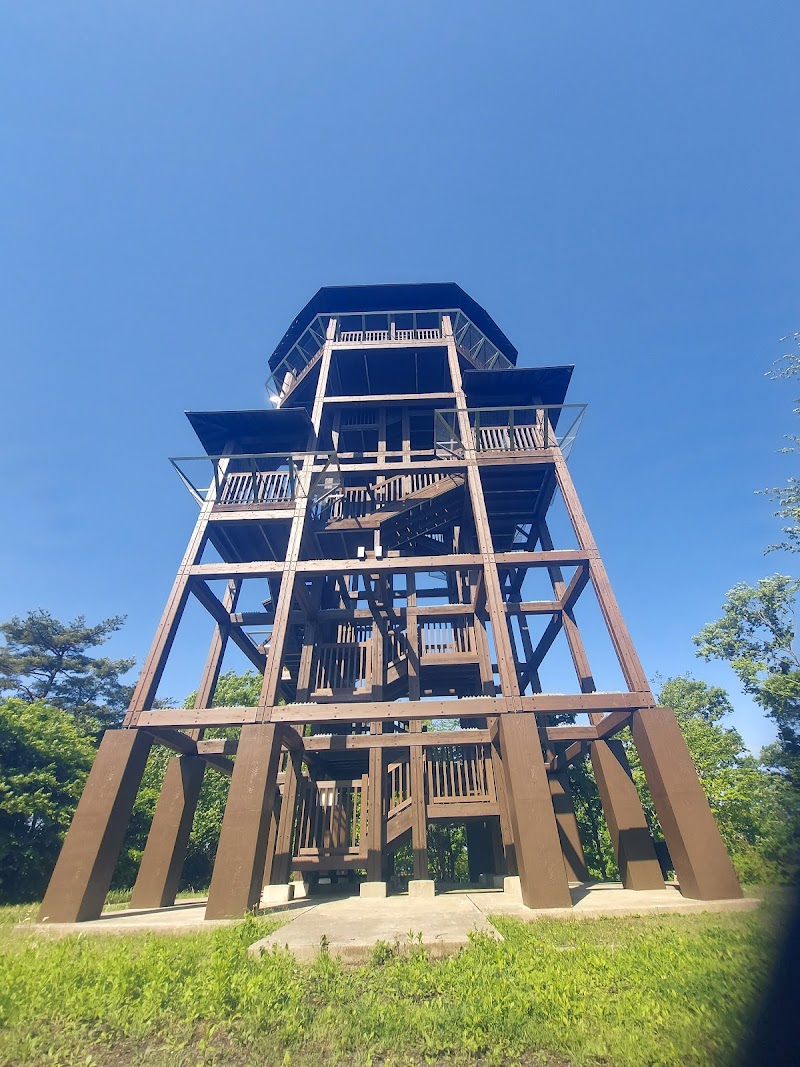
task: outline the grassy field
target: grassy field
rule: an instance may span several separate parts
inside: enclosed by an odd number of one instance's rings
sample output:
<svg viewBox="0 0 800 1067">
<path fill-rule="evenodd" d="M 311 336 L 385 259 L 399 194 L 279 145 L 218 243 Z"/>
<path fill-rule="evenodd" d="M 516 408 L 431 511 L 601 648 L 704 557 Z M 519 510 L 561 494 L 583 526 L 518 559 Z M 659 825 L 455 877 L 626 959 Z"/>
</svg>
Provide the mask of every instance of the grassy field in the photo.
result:
<svg viewBox="0 0 800 1067">
<path fill-rule="evenodd" d="M 632 1067 L 728 1065 L 752 1014 L 748 1007 L 763 989 L 780 926 L 774 903 L 755 912 L 529 924 L 497 918 L 504 942 L 478 937 L 458 956 L 432 962 L 421 946 L 401 956 L 389 945 L 377 946 L 370 963 L 348 970 L 324 954 L 313 964 L 299 964 L 284 951 L 254 961 L 246 955 L 247 946 L 279 923 L 254 917 L 229 928 L 193 935 L 76 936 L 58 940 L 15 931 L 13 925 L 35 913 L 33 908 L 0 908 L 0 1065 L 62 1064 L 104 1067 L 282 1064 L 403 1065 L 429 1063 L 533 1064 Z"/>
</svg>

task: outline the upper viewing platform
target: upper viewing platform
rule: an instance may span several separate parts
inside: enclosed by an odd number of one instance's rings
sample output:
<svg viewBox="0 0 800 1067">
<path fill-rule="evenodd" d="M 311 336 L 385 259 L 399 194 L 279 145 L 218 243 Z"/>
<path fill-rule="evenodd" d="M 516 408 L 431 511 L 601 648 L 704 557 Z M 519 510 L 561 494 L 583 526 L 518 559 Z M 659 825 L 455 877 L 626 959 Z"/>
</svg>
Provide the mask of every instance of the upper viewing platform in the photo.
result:
<svg viewBox="0 0 800 1067">
<path fill-rule="evenodd" d="M 423 283 L 321 288 L 295 319 L 269 358 L 270 375 L 265 386 L 272 403 L 278 406 L 286 402 L 303 403 L 306 397 L 301 384 L 309 378 L 320 357 L 330 319 L 336 319 L 335 343 L 338 347 L 357 346 L 360 352 L 403 349 L 406 353 L 425 352 L 427 370 L 436 357 L 430 350 L 442 345 L 442 316 L 449 315 L 459 352 L 468 367 L 483 370 L 500 370 L 515 367 L 518 351 L 485 310 L 454 283 Z"/>
</svg>

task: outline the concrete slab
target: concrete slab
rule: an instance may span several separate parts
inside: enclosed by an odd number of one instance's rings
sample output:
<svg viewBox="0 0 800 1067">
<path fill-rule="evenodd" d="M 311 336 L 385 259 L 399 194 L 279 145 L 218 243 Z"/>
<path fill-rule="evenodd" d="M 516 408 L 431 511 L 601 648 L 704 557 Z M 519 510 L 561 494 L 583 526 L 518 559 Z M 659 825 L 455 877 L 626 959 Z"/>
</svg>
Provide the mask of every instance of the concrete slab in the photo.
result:
<svg viewBox="0 0 800 1067">
<path fill-rule="evenodd" d="M 481 893 L 481 907 L 486 913 L 513 917 L 528 921 L 540 919 L 570 919 L 575 920 L 607 917 L 669 913 L 684 914 L 730 910 L 739 911 L 751 910 L 761 904 L 760 900 L 745 898 L 716 901 L 701 901 L 682 897 L 678 884 L 668 883 L 663 890 L 628 891 L 619 883 L 572 883 L 569 888 L 573 903 L 571 908 L 545 909 L 529 909 L 521 902 L 521 894 L 512 883 L 511 892 L 493 894 Z"/>
<path fill-rule="evenodd" d="M 358 962 L 369 957 L 376 942 L 381 941 L 405 951 L 421 943 L 432 956 L 448 955 L 467 945 L 470 931 L 479 931 L 502 941 L 501 935 L 490 923 L 483 912 L 465 892 L 422 899 L 401 895 L 380 899 L 353 897 L 322 901 L 301 911 L 280 929 L 251 946 L 250 953 L 257 956 L 276 947 L 286 947 L 301 961 L 317 957 L 324 937 L 329 953 L 351 962 Z"/>
<path fill-rule="evenodd" d="M 571 909 L 530 909 L 525 907 L 511 882 L 511 892 L 471 887 L 449 889 L 430 899 L 400 894 L 387 897 L 313 897 L 269 905 L 262 912 L 285 921 L 285 926 L 251 948 L 256 954 L 284 944 L 301 959 L 310 959 L 317 955 L 324 935 L 331 952 L 353 962 L 367 958 L 379 939 L 406 951 L 422 934 L 422 944 L 434 955 L 449 954 L 468 944 L 470 930 L 478 930 L 499 939 L 500 935 L 490 923 L 491 915 L 507 916 L 527 921 L 543 919 L 587 919 L 669 913 L 685 914 L 731 910 L 742 911 L 757 907 L 760 900 L 701 901 L 682 898 L 678 885 L 670 884 L 665 889 L 637 892 L 624 889 L 620 883 L 571 884 L 573 905 Z M 75 924 L 20 924 L 18 929 L 54 937 L 70 934 L 197 933 L 228 925 L 240 920 L 204 921 L 205 899 L 192 899 L 168 908 L 108 911 L 98 920 Z"/>
</svg>

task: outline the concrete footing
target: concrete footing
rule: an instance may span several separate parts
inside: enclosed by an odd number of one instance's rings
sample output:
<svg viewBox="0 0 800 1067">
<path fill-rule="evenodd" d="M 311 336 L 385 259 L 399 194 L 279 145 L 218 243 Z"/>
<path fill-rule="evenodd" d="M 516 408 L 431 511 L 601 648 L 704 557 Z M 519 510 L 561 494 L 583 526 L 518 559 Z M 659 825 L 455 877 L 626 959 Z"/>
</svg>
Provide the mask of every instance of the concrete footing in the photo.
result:
<svg viewBox="0 0 800 1067">
<path fill-rule="evenodd" d="M 502 888 L 505 895 L 510 898 L 521 901 L 522 899 L 521 881 L 519 876 L 504 876 Z"/>
<path fill-rule="evenodd" d="M 296 891 L 294 883 L 287 883 L 278 885 L 268 885 L 263 887 L 260 899 L 260 907 L 265 907 L 281 903 L 287 903 L 294 899 Z"/>
<path fill-rule="evenodd" d="M 369 881 L 360 883 L 360 897 L 372 899 L 387 898 L 387 883 L 382 881 Z"/>
<path fill-rule="evenodd" d="M 408 882 L 408 895 L 412 898 L 424 898 L 433 899 L 435 896 L 435 881 L 427 879 L 415 879 Z"/>
</svg>

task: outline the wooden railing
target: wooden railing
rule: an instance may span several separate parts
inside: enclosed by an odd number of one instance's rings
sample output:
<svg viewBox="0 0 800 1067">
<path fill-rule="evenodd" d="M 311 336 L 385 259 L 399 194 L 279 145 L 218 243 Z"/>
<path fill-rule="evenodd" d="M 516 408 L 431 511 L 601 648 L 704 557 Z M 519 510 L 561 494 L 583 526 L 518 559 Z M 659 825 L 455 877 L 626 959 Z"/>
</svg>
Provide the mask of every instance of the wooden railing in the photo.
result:
<svg viewBox="0 0 800 1067">
<path fill-rule="evenodd" d="M 373 649 L 371 624 L 344 624 L 340 629 L 340 633 L 336 642 L 321 643 L 316 646 L 312 677 L 313 681 L 312 695 L 319 696 L 347 693 L 358 696 L 369 691 L 373 684 Z"/>
<path fill-rule="evenodd" d="M 420 654 L 422 658 L 441 656 L 467 655 L 476 656 L 476 647 L 473 623 L 469 616 L 458 616 L 451 618 L 419 619 Z"/>
<path fill-rule="evenodd" d="M 431 748 L 426 750 L 425 756 L 428 802 L 437 804 L 470 801 L 496 802 L 497 798 L 490 750 L 487 744 L 448 746 L 440 750 Z"/>
<path fill-rule="evenodd" d="M 366 775 L 357 780 L 313 781 L 304 779 L 299 792 L 299 805 L 295 839 L 294 857 L 298 859 L 317 859 L 321 853 L 330 858 L 360 857 L 365 843 L 367 779 Z"/>
<path fill-rule="evenodd" d="M 408 761 L 401 761 L 388 765 L 386 772 L 386 796 L 387 812 L 389 816 L 407 805 L 411 798 L 410 771 L 410 765 Z"/>
<path fill-rule="evenodd" d="M 542 447 L 540 432 L 537 426 L 530 424 L 522 424 L 511 426 L 482 426 L 473 428 L 474 448 L 480 452 L 489 452 L 532 451 Z"/>
<path fill-rule="evenodd" d="M 343 488 L 340 495 L 332 500 L 324 516 L 326 521 L 336 521 L 342 519 L 360 518 L 380 510 L 390 504 L 399 503 L 410 496 L 449 476 L 438 472 L 411 472 L 386 478 L 383 482 L 364 486 L 348 486 Z"/>
<path fill-rule="evenodd" d="M 343 343 L 396 342 L 405 342 L 417 340 L 428 341 L 441 339 L 442 333 L 440 328 L 431 328 L 419 329 L 366 330 L 360 331 L 339 331 L 338 340 Z"/>
<path fill-rule="evenodd" d="M 293 500 L 295 479 L 293 473 L 289 471 L 254 472 L 246 471 L 228 473 L 222 483 L 217 503 L 225 505 L 242 505 L 261 504 L 272 505 L 289 503 Z"/>
</svg>

